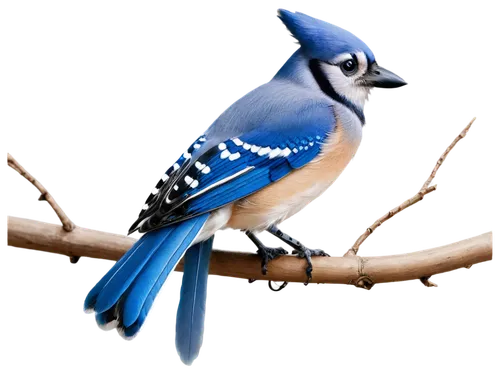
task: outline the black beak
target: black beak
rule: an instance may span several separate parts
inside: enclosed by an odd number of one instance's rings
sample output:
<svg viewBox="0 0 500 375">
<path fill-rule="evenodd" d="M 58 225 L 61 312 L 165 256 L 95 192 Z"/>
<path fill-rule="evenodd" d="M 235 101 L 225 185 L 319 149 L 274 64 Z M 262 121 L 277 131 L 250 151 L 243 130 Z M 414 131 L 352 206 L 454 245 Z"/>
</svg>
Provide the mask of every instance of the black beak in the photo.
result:
<svg viewBox="0 0 500 375">
<path fill-rule="evenodd" d="M 374 87 L 385 88 L 395 88 L 403 86 L 407 84 L 403 79 L 390 71 L 386 69 L 381 67 L 375 62 L 374 62 L 368 71 L 363 78 L 366 84 Z"/>
</svg>

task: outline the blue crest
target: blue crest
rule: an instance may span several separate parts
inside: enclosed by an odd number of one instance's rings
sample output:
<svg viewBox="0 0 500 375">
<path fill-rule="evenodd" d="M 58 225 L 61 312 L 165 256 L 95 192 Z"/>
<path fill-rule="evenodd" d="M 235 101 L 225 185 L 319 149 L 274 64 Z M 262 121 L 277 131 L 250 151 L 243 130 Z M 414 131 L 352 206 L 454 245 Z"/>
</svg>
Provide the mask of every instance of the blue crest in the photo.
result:
<svg viewBox="0 0 500 375">
<path fill-rule="evenodd" d="M 292 34 L 299 42 L 301 46 L 310 57 L 326 61 L 330 60 L 336 56 L 343 53 L 352 53 L 356 51 L 363 51 L 366 55 L 370 63 L 376 60 L 372 52 L 364 42 L 351 33 L 341 28 L 326 22 L 298 12 L 294 13 L 283 9 L 278 9 L 278 16 Z"/>
</svg>

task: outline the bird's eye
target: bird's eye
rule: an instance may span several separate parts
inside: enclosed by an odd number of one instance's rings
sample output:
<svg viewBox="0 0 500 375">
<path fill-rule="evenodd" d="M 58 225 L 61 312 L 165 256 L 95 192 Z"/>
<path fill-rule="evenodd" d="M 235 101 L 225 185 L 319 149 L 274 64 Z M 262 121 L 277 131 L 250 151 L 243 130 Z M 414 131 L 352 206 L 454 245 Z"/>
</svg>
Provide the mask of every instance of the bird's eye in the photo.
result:
<svg viewBox="0 0 500 375">
<path fill-rule="evenodd" d="M 340 66 L 342 71 L 346 76 L 350 76 L 354 75 L 357 71 L 358 69 L 358 65 L 355 59 L 350 59 L 348 60 L 343 62 Z"/>
</svg>

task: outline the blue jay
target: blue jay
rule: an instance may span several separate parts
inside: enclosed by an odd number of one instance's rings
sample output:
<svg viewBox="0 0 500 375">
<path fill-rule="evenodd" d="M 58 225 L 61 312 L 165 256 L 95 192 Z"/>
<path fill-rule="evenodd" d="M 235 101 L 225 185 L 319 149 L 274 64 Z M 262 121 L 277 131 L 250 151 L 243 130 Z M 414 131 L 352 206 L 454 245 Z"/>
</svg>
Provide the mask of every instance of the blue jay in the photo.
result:
<svg viewBox="0 0 500 375">
<path fill-rule="evenodd" d="M 227 109 L 182 155 L 166 172 L 153 189 L 129 233 L 137 231 L 145 233 L 94 287 L 85 299 L 85 311 L 95 311 L 97 323 L 104 328 L 116 328 L 124 338 L 133 338 L 142 326 L 156 296 L 169 274 L 184 255 L 184 272 L 176 328 L 176 345 L 182 361 L 189 365 L 197 357 L 202 343 L 209 262 L 214 235 L 220 229 L 229 228 L 243 230 L 257 246 L 262 259 L 262 272 L 266 273 L 268 261 L 286 253 L 282 248 L 268 248 L 256 237 L 256 233 L 266 230 L 290 245 L 296 254 L 307 261 L 306 272 L 309 281 L 312 275 L 311 256 L 327 256 L 322 250 L 311 250 L 278 229 L 277 225 L 298 212 L 327 189 L 336 179 L 354 156 L 360 143 L 365 119 L 362 108 L 372 87 L 393 88 L 407 84 L 400 77 L 378 65 L 372 52 L 362 41 L 348 31 L 301 13 L 278 10 L 278 16 L 301 45 L 271 81 L 250 92 Z"/>
</svg>

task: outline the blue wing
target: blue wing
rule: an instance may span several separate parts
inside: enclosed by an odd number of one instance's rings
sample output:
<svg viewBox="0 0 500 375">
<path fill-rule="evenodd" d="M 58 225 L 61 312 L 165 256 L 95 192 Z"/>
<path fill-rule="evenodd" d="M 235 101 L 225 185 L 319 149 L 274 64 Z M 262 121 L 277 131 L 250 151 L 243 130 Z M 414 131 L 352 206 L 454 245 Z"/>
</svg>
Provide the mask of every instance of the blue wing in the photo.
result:
<svg viewBox="0 0 500 375">
<path fill-rule="evenodd" d="M 245 197 L 284 177 L 292 171 L 306 165 L 320 153 L 322 145 L 330 133 L 335 130 L 335 120 L 331 106 L 320 105 L 282 117 L 279 122 L 263 123 L 248 132 L 231 137 L 210 147 L 197 147 L 201 140 L 207 144 L 211 141 L 205 136 L 200 137 L 167 173 L 165 179 L 160 180 L 131 231 L 138 229 L 144 232 L 208 212 Z"/>
</svg>

